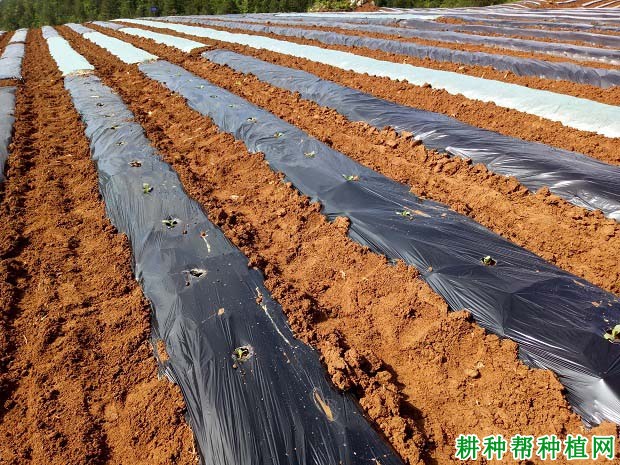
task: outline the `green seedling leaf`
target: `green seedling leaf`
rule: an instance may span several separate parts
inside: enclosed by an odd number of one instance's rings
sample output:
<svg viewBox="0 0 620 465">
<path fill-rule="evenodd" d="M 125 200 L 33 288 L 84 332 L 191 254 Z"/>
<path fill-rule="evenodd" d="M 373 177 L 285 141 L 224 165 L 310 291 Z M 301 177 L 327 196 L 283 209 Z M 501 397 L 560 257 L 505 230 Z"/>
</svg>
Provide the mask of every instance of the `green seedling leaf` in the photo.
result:
<svg viewBox="0 0 620 465">
<path fill-rule="evenodd" d="M 307 158 L 315 158 L 316 154 L 315 150 L 310 152 L 305 152 L 304 155 Z"/>
<path fill-rule="evenodd" d="M 614 326 L 611 330 L 609 330 L 603 335 L 604 339 L 608 340 L 613 343 L 619 343 L 620 341 L 620 324 Z"/>
<path fill-rule="evenodd" d="M 233 365 L 233 368 L 237 369 L 239 365 L 247 361 L 252 355 L 252 350 L 250 346 L 240 346 L 235 349 L 232 354 L 232 357 L 235 362 Z"/>
<path fill-rule="evenodd" d="M 274 135 L 275 138 L 279 138 L 285 135 L 283 134 L 285 133 L 280 132 L 276 132 Z"/>
<path fill-rule="evenodd" d="M 140 167 L 142 166 L 142 162 L 138 160 L 133 160 L 129 162 L 129 165 L 132 167 Z"/>
<path fill-rule="evenodd" d="M 178 219 L 169 217 L 161 222 L 170 229 L 174 228 L 178 223 Z"/>
<path fill-rule="evenodd" d="M 343 178 L 347 181 L 359 181 L 359 176 L 355 175 L 348 175 L 342 174 Z"/>
<path fill-rule="evenodd" d="M 153 188 L 150 184 L 146 183 L 143 183 L 142 187 L 143 191 L 144 194 L 148 194 L 148 193 L 152 192 Z"/>
<path fill-rule="evenodd" d="M 494 266 L 497 262 L 490 256 L 486 256 L 482 258 L 481 261 L 485 266 Z"/>
<path fill-rule="evenodd" d="M 253 117 L 249 117 L 251 118 L 247 118 L 247 121 L 253 123 L 255 123 L 257 120 L 257 118 Z"/>
<path fill-rule="evenodd" d="M 401 211 L 397 211 L 396 214 L 405 218 L 409 219 L 409 220 L 413 219 L 413 216 L 411 212 L 407 210 L 403 210 Z"/>
</svg>

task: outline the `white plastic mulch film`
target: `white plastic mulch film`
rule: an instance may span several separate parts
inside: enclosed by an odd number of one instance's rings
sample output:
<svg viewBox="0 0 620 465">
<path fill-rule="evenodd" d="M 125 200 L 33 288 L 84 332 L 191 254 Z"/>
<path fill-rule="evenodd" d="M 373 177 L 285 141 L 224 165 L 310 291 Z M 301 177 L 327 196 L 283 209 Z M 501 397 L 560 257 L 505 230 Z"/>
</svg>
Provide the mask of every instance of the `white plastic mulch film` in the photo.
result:
<svg viewBox="0 0 620 465">
<path fill-rule="evenodd" d="M 79 73 L 86 73 L 95 69 L 86 59 L 76 52 L 73 49 L 65 39 L 59 36 L 57 32 L 52 27 L 46 26 L 42 28 L 43 36 L 47 41 L 49 50 L 63 76 Z"/>
<path fill-rule="evenodd" d="M 83 26 L 75 24 L 67 24 L 67 26 L 88 40 L 101 47 L 118 57 L 122 61 L 127 64 L 134 64 L 156 60 L 157 57 L 147 52 L 115 38 L 105 35 Z"/>
<path fill-rule="evenodd" d="M 415 85 L 429 84 L 436 88 L 443 89 L 452 94 L 461 94 L 468 98 L 494 103 L 499 106 L 539 116 L 580 130 L 596 132 L 608 137 L 620 137 L 620 107 L 600 103 L 581 98 L 540 90 L 503 82 L 468 76 L 457 73 L 442 71 L 383 61 L 351 53 L 298 44 L 266 37 L 226 32 L 200 27 L 146 20 L 123 19 L 122 21 L 157 28 L 168 28 L 179 32 L 220 41 L 239 44 L 307 59 L 347 70 L 398 80 L 405 80 Z"/>
<path fill-rule="evenodd" d="M 143 29 L 126 27 L 115 23 L 99 21 L 93 24 L 103 27 L 120 30 L 124 33 L 135 36 L 152 40 L 160 44 L 176 48 L 187 53 L 200 48 L 204 48 L 205 44 L 187 39 L 159 33 Z"/>
</svg>

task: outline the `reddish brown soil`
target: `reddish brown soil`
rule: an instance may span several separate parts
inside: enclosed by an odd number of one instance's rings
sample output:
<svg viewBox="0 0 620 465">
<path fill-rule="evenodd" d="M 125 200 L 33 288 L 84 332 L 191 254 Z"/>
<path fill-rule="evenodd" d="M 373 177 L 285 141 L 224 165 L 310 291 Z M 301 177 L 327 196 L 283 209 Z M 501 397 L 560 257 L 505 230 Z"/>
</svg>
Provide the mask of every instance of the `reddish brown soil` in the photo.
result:
<svg viewBox="0 0 620 465">
<path fill-rule="evenodd" d="M 262 83 L 253 77 L 234 72 L 228 68 L 214 64 L 200 57 L 198 52 L 191 57 L 175 49 L 157 44 L 152 41 L 117 32 L 113 36 L 163 57 L 268 110 L 363 164 L 381 172 L 395 180 L 411 185 L 414 193 L 447 204 L 453 209 L 469 216 L 497 233 L 537 254 L 547 260 L 612 292 L 620 293 L 620 265 L 616 254 L 620 247 L 620 226 L 615 220 L 605 219 L 600 212 L 594 213 L 571 205 L 545 190 L 533 196 L 515 180 L 492 174 L 482 165 L 471 166 L 468 162 L 428 151 L 421 146 L 412 147 L 412 142 L 396 136 L 393 131 L 379 132 L 364 124 L 350 122 L 335 111 L 317 105 L 289 92 Z"/>
<path fill-rule="evenodd" d="M 357 8 L 353 11 L 358 12 L 366 12 L 379 11 L 379 8 L 375 5 L 374 1 L 370 1 Z"/>
<path fill-rule="evenodd" d="M 18 92 L 15 134 L 0 211 L 4 220 L 0 240 L 0 464 L 74 465 L 121 464 L 197 464 L 191 432 L 183 420 L 184 404 L 178 388 L 165 380 L 158 381 L 156 365 L 148 339 L 150 311 L 131 272 L 129 247 L 126 238 L 118 234 L 107 219 L 98 191 L 97 175 L 89 157 L 89 149 L 80 123 L 40 34 L 38 30 L 30 34 L 24 66 L 25 85 Z"/>
<path fill-rule="evenodd" d="M 407 63 L 411 65 L 454 72 L 462 74 L 518 84 L 528 87 L 576 96 L 615 105 L 620 104 L 620 87 L 613 87 L 606 89 L 590 85 L 580 84 L 568 81 L 562 81 L 526 76 L 519 76 L 509 71 L 497 70 L 489 66 L 464 65 L 457 63 L 445 62 L 416 58 L 405 55 L 384 52 L 361 47 L 334 46 L 325 44 L 316 40 L 297 39 L 292 37 L 273 34 L 265 34 L 236 29 L 215 27 L 212 29 L 226 30 L 232 32 L 240 32 L 255 35 L 267 36 L 287 41 L 354 53 L 382 60 L 398 63 Z M 465 50 L 477 52 L 481 51 L 494 54 L 508 54 L 506 50 L 489 47 L 463 45 L 452 43 L 405 38 L 363 31 L 364 36 L 415 43 L 459 50 Z M 313 29 L 350 35 L 361 35 L 355 31 L 334 28 L 297 26 L 302 29 Z M 594 67 L 614 69 L 618 66 L 595 63 Z M 534 54 L 515 52 L 520 56 L 532 58 Z M 571 60 L 561 59 L 556 61 L 570 62 Z M 584 65 L 583 61 L 574 63 Z"/>
<path fill-rule="evenodd" d="M 218 131 L 210 120 L 189 109 L 183 99 L 140 74 L 136 67 L 125 64 L 63 26 L 61 33 L 95 66 L 105 83 L 116 89 L 130 107 L 163 157 L 176 169 L 189 193 L 207 208 L 210 218 L 222 227 L 226 235 L 250 257 L 251 262 L 265 273 L 267 287 L 282 305 L 296 334 L 319 349 L 336 386 L 354 391 L 366 411 L 409 464 L 452 463 L 454 437 L 464 431 L 481 433 L 560 433 L 583 431 L 582 425 L 563 399 L 561 386 L 549 371 L 528 369 L 518 360 L 516 344 L 486 334 L 462 311 L 448 313 L 447 305 L 418 278 L 416 271 L 401 264 L 394 266 L 348 239 L 346 218 L 329 224 L 319 212 L 319 206 L 299 194 L 268 168 L 261 154 L 249 154 L 243 144 Z M 601 430 L 615 432 L 615 426 L 607 424 Z"/>
<path fill-rule="evenodd" d="M 566 127 L 562 124 L 498 106 L 492 103 L 486 103 L 466 98 L 461 95 L 452 95 L 445 91 L 423 86 L 416 86 L 406 82 L 399 82 L 386 78 L 370 76 L 303 59 L 263 50 L 216 41 L 202 39 L 167 29 L 156 29 L 160 32 L 187 38 L 213 46 L 231 50 L 284 66 L 305 70 L 318 76 L 377 96 L 397 103 L 443 114 L 456 118 L 468 124 L 526 140 L 543 143 L 567 150 L 579 152 L 612 164 L 620 164 L 619 138 L 610 138 L 590 132 L 582 131 Z M 112 34 L 111 30 L 105 30 L 105 34 Z"/>
</svg>

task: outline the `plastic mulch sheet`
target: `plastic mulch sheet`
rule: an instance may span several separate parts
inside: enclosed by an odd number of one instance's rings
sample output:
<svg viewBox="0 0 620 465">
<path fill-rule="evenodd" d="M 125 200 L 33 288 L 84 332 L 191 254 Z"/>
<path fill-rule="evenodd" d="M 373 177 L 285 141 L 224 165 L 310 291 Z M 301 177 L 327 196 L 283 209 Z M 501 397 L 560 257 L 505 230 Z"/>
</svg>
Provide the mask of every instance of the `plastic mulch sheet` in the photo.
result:
<svg viewBox="0 0 620 465">
<path fill-rule="evenodd" d="M 300 192 L 321 203 L 326 217 L 347 216 L 351 222 L 349 234 L 352 239 L 391 259 L 401 259 L 420 270 L 421 276 L 455 309 L 469 309 L 479 324 L 500 336 L 511 338 L 519 344 L 521 357 L 532 366 L 554 370 L 566 388 L 569 401 L 586 422 L 594 424 L 606 419 L 620 423 L 620 346 L 603 339 L 604 333 L 620 320 L 620 301 L 613 295 L 553 266 L 531 253 L 515 245 L 441 204 L 416 198 L 408 188 L 359 164 L 264 110 L 167 61 L 139 64 L 144 74 L 183 96 L 191 108 L 213 119 L 220 129 L 243 141 L 250 151 L 263 152 L 272 169 L 282 173 Z"/>
<path fill-rule="evenodd" d="M 127 234 L 132 246 L 136 277 L 153 308 L 153 338 L 164 340 L 169 359 L 161 362 L 164 373 L 180 385 L 186 402 L 188 421 L 194 433 L 203 463 L 211 465 L 300 465 L 369 464 L 402 465 L 402 461 L 372 427 L 349 396 L 335 390 L 329 382 L 316 353 L 293 336 L 279 305 L 270 296 L 258 271 L 248 268 L 248 260 L 207 218 L 201 207 L 187 196 L 176 173 L 160 159 L 119 97 L 92 75 L 73 75 L 65 78 L 65 84 L 85 124 L 93 158 L 97 165 L 101 191 L 109 217 L 120 232 Z"/>
<path fill-rule="evenodd" d="M 459 43 L 500 47 L 514 50 L 547 54 L 586 61 L 598 61 L 611 64 L 620 64 L 620 50 L 581 46 L 567 43 L 547 42 L 499 36 L 482 36 L 450 31 L 404 28 L 397 28 L 379 25 L 348 25 L 344 23 L 336 23 L 342 28 L 372 32 L 453 43 Z M 416 50 L 413 46 L 404 42 L 358 36 L 352 36 L 323 31 L 285 27 L 271 26 L 240 22 L 215 21 L 201 18 L 189 20 L 198 23 L 224 27 L 312 39 L 326 43 L 361 46 L 399 53 L 397 50 Z M 399 43 L 403 49 L 398 48 Z"/>
<path fill-rule="evenodd" d="M 15 96 L 16 88 L 14 87 L 0 87 L 0 183 L 5 180 L 4 170 L 5 164 L 8 158 L 9 154 L 8 148 L 11 140 L 14 120 Z"/>
<path fill-rule="evenodd" d="M 578 129 L 596 132 L 609 137 L 620 137 L 620 107 L 605 104 L 585 99 L 467 75 L 398 63 L 382 61 L 348 52 L 294 43 L 261 36 L 215 30 L 205 27 L 200 27 L 157 21 L 133 20 L 128 19 L 123 21 L 158 28 L 170 28 L 174 31 L 225 42 L 239 44 L 302 58 L 360 73 L 403 80 L 415 85 L 430 84 L 433 88 L 442 89 L 454 95 L 461 94 L 467 98 L 480 100 L 563 123 L 564 125 Z"/>
<path fill-rule="evenodd" d="M 620 221 L 620 167 L 606 164 L 584 155 L 510 137 L 465 124 L 455 119 L 436 113 L 417 109 L 381 99 L 357 90 L 345 87 L 303 71 L 280 66 L 226 50 L 215 50 L 201 54 L 207 59 L 246 74 L 252 74 L 261 80 L 293 92 L 299 92 L 302 97 L 337 111 L 353 121 L 364 121 L 380 129 L 389 126 L 400 132 L 405 131 L 411 132 L 429 148 L 470 159 L 475 163 L 483 163 L 493 172 L 508 176 L 513 176 L 530 189 L 536 190 L 544 186 L 573 204 L 590 209 L 600 209 L 607 216 Z"/>
<path fill-rule="evenodd" d="M 15 79 L 20 80 L 22 79 L 21 70 L 22 63 L 25 52 L 25 44 L 20 42 L 18 43 L 11 43 L 5 47 L 4 51 L 0 57 L 0 79 Z"/>
</svg>

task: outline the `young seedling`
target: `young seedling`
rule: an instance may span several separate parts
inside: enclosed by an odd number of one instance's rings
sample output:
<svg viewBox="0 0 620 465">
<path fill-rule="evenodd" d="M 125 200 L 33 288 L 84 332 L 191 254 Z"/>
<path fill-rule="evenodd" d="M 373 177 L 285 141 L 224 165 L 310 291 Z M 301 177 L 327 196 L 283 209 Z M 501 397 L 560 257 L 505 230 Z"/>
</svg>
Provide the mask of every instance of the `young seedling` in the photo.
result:
<svg viewBox="0 0 620 465">
<path fill-rule="evenodd" d="M 283 134 L 285 133 L 280 132 L 276 132 L 274 135 L 274 138 L 280 138 L 285 135 Z"/>
<path fill-rule="evenodd" d="M 492 266 L 496 265 L 497 262 L 490 256 L 484 256 L 480 261 L 486 266 Z"/>
<path fill-rule="evenodd" d="M 120 146 L 126 145 L 126 142 L 124 141 L 120 141 L 115 145 Z"/>
<path fill-rule="evenodd" d="M 253 117 L 249 117 L 251 118 L 247 118 L 247 121 L 251 123 L 255 123 L 257 120 L 257 118 Z"/>
<path fill-rule="evenodd" d="M 117 130 L 119 126 L 112 126 L 108 129 L 114 130 Z"/>
<path fill-rule="evenodd" d="M 247 361 L 251 357 L 252 353 L 251 347 L 247 346 L 241 346 L 236 348 L 233 352 L 232 357 L 235 362 L 233 365 L 233 368 L 236 369 L 240 366 L 239 365 Z"/>
<path fill-rule="evenodd" d="M 162 220 L 162 222 L 168 229 L 172 229 L 173 228 L 177 225 L 179 220 L 175 218 L 169 217 L 166 219 Z"/>
<path fill-rule="evenodd" d="M 315 150 L 310 152 L 305 152 L 304 155 L 307 158 L 315 158 L 316 154 Z"/>
<path fill-rule="evenodd" d="M 143 191 L 144 194 L 148 194 L 153 191 L 153 187 L 149 184 L 147 183 L 143 183 L 142 187 Z"/>
<path fill-rule="evenodd" d="M 355 175 L 348 175 L 342 174 L 343 178 L 347 181 L 359 181 L 359 176 Z"/>
<path fill-rule="evenodd" d="M 407 210 L 403 210 L 401 211 L 397 211 L 396 214 L 403 217 L 408 219 L 411 220 L 413 219 L 413 216 L 411 212 Z"/>
<path fill-rule="evenodd" d="M 138 160 L 133 160 L 129 162 L 129 165 L 132 167 L 140 167 L 142 166 L 142 162 Z"/>
<path fill-rule="evenodd" d="M 605 334 L 603 335 L 604 339 L 605 339 L 613 343 L 620 343 L 620 324 L 614 326 L 611 330 L 607 330 Z"/>
</svg>

